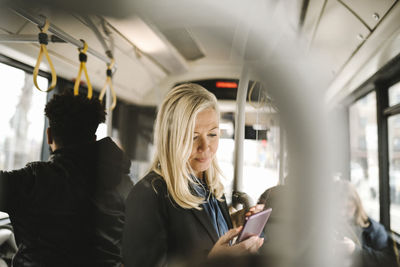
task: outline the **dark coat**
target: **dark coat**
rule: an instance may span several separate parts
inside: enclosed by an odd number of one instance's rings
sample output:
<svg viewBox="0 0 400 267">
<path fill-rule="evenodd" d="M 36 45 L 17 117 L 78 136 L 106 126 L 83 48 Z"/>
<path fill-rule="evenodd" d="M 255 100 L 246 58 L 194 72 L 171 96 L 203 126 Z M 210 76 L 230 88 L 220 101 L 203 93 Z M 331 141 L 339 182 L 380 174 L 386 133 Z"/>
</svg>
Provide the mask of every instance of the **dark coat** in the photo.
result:
<svg viewBox="0 0 400 267">
<path fill-rule="evenodd" d="M 384 226 L 369 217 L 370 225 L 364 229 L 357 225 L 359 231 L 353 231 L 361 246 L 357 245 L 352 258 L 353 262 L 352 267 L 397 267 L 393 249 L 393 242 L 389 236 Z M 267 241 L 264 247 L 264 252 L 270 256 L 272 251 L 276 248 L 285 247 L 286 244 L 278 243 L 282 240 L 281 236 L 287 233 L 288 217 L 287 208 L 285 205 L 284 199 L 288 197 L 289 191 L 288 185 L 279 185 L 270 188 L 263 193 L 260 197 L 259 202 L 266 205 L 266 207 L 272 207 L 273 211 L 266 227 L 266 231 Z M 360 232 L 360 236 L 356 235 Z M 272 250 L 269 246 L 273 246 Z M 343 235 L 338 238 L 343 238 Z"/>
<path fill-rule="evenodd" d="M 357 247 L 355 252 L 356 258 L 354 266 L 371 267 L 385 266 L 387 267 L 396 266 L 395 257 L 393 251 L 393 244 L 391 239 L 388 235 L 386 230 L 383 225 L 370 218 L 369 217 L 370 225 L 362 230 L 361 241 L 362 247 Z"/>
<path fill-rule="evenodd" d="M 124 211 L 126 198 L 132 186 L 129 176 L 130 161 L 109 137 L 97 142 L 83 146 L 57 150 L 51 156 L 49 162 L 36 162 L 28 164 L 25 168 L 10 172 L 0 172 L 0 210 L 9 213 L 11 222 L 14 229 L 18 250 L 13 260 L 13 266 L 116 266 L 121 266 L 121 243 L 123 227 L 125 219 Z"/>
<path fill-rule="evenodd" d="M 123 259 L 126 267 L 130 267 L 139 266 L 143 267 L 150 266 L 164 266 L 176 257 L 179 258 L 187 258 L 194 255 L 205 258 L 218 239 L 218 236 L 212 223 L 205 210 L 187 209 L 181 208 L 168 196 L 168 192 L 166 184 L 162 177 L 154 172 L 151 172 L 134 186 L 128 198 L 126 205 L 126 221 L 123 238 Z M 225 201 L 218 203 L 229 228 L 232 228 L 229 212 Z"/>
</svg>

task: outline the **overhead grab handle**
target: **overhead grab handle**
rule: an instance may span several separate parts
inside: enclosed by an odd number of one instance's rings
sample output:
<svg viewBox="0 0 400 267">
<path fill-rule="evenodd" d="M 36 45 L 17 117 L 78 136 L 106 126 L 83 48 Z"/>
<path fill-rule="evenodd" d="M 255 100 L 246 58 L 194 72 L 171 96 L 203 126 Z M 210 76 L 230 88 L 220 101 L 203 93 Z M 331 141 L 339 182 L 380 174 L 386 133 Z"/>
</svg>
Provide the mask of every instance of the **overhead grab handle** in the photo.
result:
<svg viewBox="0 0 400 267">
<path fill-rule="evenodd" d="M 257 83 L 257 81 L 254 81 L 252 84 L 252 85 L 249 91 L 248 98 L 249 103 L 253 108 L 258 109 L 262 107 L 263 105 L 262 101 L 264 100 L 263 98 L 260 104 L 260 102 L 258 103 L 257 104 L 253 103 L 252 98 L 253 91 Z M 258 98 L 259 98 L 258 100 L 260 101 L 260 92 L 259 90 L 259 94 Z"/>
<path fill-rule="evenodd" d="M 107 86 L 109 86 L 113 99 L 112 106 L 111 104 L 110 110 L 112 110 L 116 107 L 117 99 L 113 86 L 112 81 L 112 68 L 115 62 L 113 58 L 110 64 L 107 64 L 107 68 L 106 73 L 107 76 L 105 84 L 102 89 L 99 96 L 99 100 L 102 101 L 106 92 L 107 88 Z"/>
<path fill-rule="evenodd" d="M 39 90 L 44 92 L 48 92 L 55 88 L 57 81 L 57 76 L 52 62 L 49 56 L 46 45 L 48 44 L 48 38 L 47 31 L 50 25 L 49 21 L 46 19 L 45 25 L 43 27 L 39 27 L 41 32 L 38 34 L 38 38 L 40 45 L 40 49 L 39 56 L 38 56 L 36 64 L 33 71 L 33 79 L 35 87 Z M 48 62 L 51 70 L 51 83 L 48 89 L 46 90 L 41 89 L 38 84 L 37 79 L 37 78 L 39 71 L 40 64 L 42 60 L 43 56 L 43 53 L 47 59 Z"/>
<path fill-rule="evenodd" d="M 79 95 L 79 89 L 82 71 L 83 69 L 86 78 L 88 90 L 87 96 L 89 100 L 90 99 L 92 98 L 93 91 L 92 87 L 87 71 L 86 65 L 87 59 L 87 55 L 86 55 L 88 48 L 87 44 L 84 40 L 80 40 L 83 42 L 84 46 L 83 48 L 78 48 L 79 53 L 79 57 L 80 65 L 78 75 L 75 81 L 74 88 L 74 96 Z"/>
</svg>

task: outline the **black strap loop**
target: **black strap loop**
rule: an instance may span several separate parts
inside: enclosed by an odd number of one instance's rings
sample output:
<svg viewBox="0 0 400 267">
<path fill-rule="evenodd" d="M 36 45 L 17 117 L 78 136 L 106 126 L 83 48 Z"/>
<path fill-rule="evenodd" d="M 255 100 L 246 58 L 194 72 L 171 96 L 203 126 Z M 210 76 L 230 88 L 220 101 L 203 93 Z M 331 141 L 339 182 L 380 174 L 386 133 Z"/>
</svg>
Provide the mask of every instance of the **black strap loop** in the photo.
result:
<svg viewBox="0 0 400 267">
<path fill-rule="evenodd" d="M 39 43 L 42 44 L 47 45 L 48 43 L 48 36 L 47 34 L 42 32 L 43 33 L 39 33 L 38 35 Z"/>
<path fill-rule="evenodd" d="M 106 72 L 107 77 L 112 77 L 112 70 L 111 69 L 107 69 Z"/>
<path fill-rule="evenodd" d="M 87 62 L 87 55 L 84 53 L 80 52 L 79 55 L 79 61 L 82 62 Z"/>
</svg>

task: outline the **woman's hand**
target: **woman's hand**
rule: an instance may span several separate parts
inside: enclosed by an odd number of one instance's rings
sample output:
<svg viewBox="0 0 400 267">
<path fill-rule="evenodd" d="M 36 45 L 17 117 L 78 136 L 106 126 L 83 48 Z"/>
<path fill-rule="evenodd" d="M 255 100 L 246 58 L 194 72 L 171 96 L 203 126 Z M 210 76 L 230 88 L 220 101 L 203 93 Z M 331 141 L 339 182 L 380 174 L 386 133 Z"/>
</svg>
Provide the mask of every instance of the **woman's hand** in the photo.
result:
<svg viewBox="0 0 400 267">
<path fill-rule="evenodd" d="M 356 248 L 356 243 L 355 245 L 354 241 L 347 237 L 343 237 L 341 240 L 337 240 L 333 250 L 335 254 L 343 256 L 351 256 L 354 252 Z"/>
<path fill-rule="evenodd" d="M 350 255 L 352 255 L 354 253 L 356 245 L 355 245 L 354 241 L 347 237 L 344 237 L 342 241 L 341 242 L 342 247 L 344 252 Z"/>
<path fill-rule="evenodd" d="M 264 238 L 260 238 L 256 236 L 253 236 L 239 243 L 234 245 L 230 245 L 234 238 L 238 236 L 243 227 L 242 226 L 237 228 L 232 229 L 222 236 L 220 238 L 216 243 L 211 250 L 208 255 L 209 259 L 211 257 L 219 256 L 217 255 L 232 254 L 237 255 L 251 253 L 256 253 L 262 245 L 264 241 Z"/>
<path fill-rule="evenodd" d="M 265 206 L 264 204 L 258 204 L 250 208 L 248 212 L 244 215 L 247 217 L 248 217 L 259 212 L 263 211 Z"/>
<path fill-rule="evenodd" d="M 264 204 L 258 204 L 248 209 L 250 210 L 247 211 L 246 213 L 244 209 L 243 209 L 233 212 L 231 215 L 232 222 L 234 227 L 242 226 L 247 218 L 248 217 L 256 213 L 263 211 L 265 206 Z"/>
</svg>

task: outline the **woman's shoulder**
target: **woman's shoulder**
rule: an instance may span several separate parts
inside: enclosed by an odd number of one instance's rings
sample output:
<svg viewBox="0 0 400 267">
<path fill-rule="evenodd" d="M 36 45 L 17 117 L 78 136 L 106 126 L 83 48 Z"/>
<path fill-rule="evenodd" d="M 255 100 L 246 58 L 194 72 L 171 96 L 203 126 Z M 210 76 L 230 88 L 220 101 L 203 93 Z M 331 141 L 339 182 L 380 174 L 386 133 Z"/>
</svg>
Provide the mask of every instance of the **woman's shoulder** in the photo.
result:
<svg viewBox="0 0 400 267">
<path fill-rule="evenodd" d="M 381 250 L 385 248 L 389 245 L 389 236 L 384 226 L 371 218 L 368 218 L 370 223 L 368 227 L 363 229 L 363 234 L 365 239 L 366 245 L 374 249 Z"/>
<path fill-rule="evenodd" d="M 134 185 L 127 199 L 125 212 L 127 217 L 127 220 L 141 227 L 148 227 L 145 225 L 154 225 L 155 222 L 161 218 L 167 219 L 167 212 L 166 189 L 166 185 L 162 177 L 154 172 L 148 172 L 139 182 Z M 136 215 L 140 214 L 140 216 Z"/>
<path fill-rule="evenodd" d="M 369 217 L 368 218 L 369 222 L 369 226 L 365 228 L 364 229 L 365 232 L 376 235 L 387 235 L 387 233 L 385 227 L 381 224 L 373 219 Z"/>
<path fill-rule="evenodd" d="M 135 184 L 132 190 L 132 193 L 139 194 L 146 194 L 157 195 L 166 192 L 167 188 L 166 184 L 162 176 L 153 171 L 151 171 L 145 175 L 139 182 Z"/>
<path fill-rule="evenodd" d="M 370 217 L 368 217 L 369 224 L 368 228 L 377 229 L 379 229 L 383 228 L 384 230 L 384 226 L 375 220 Z"/>
</svg>

